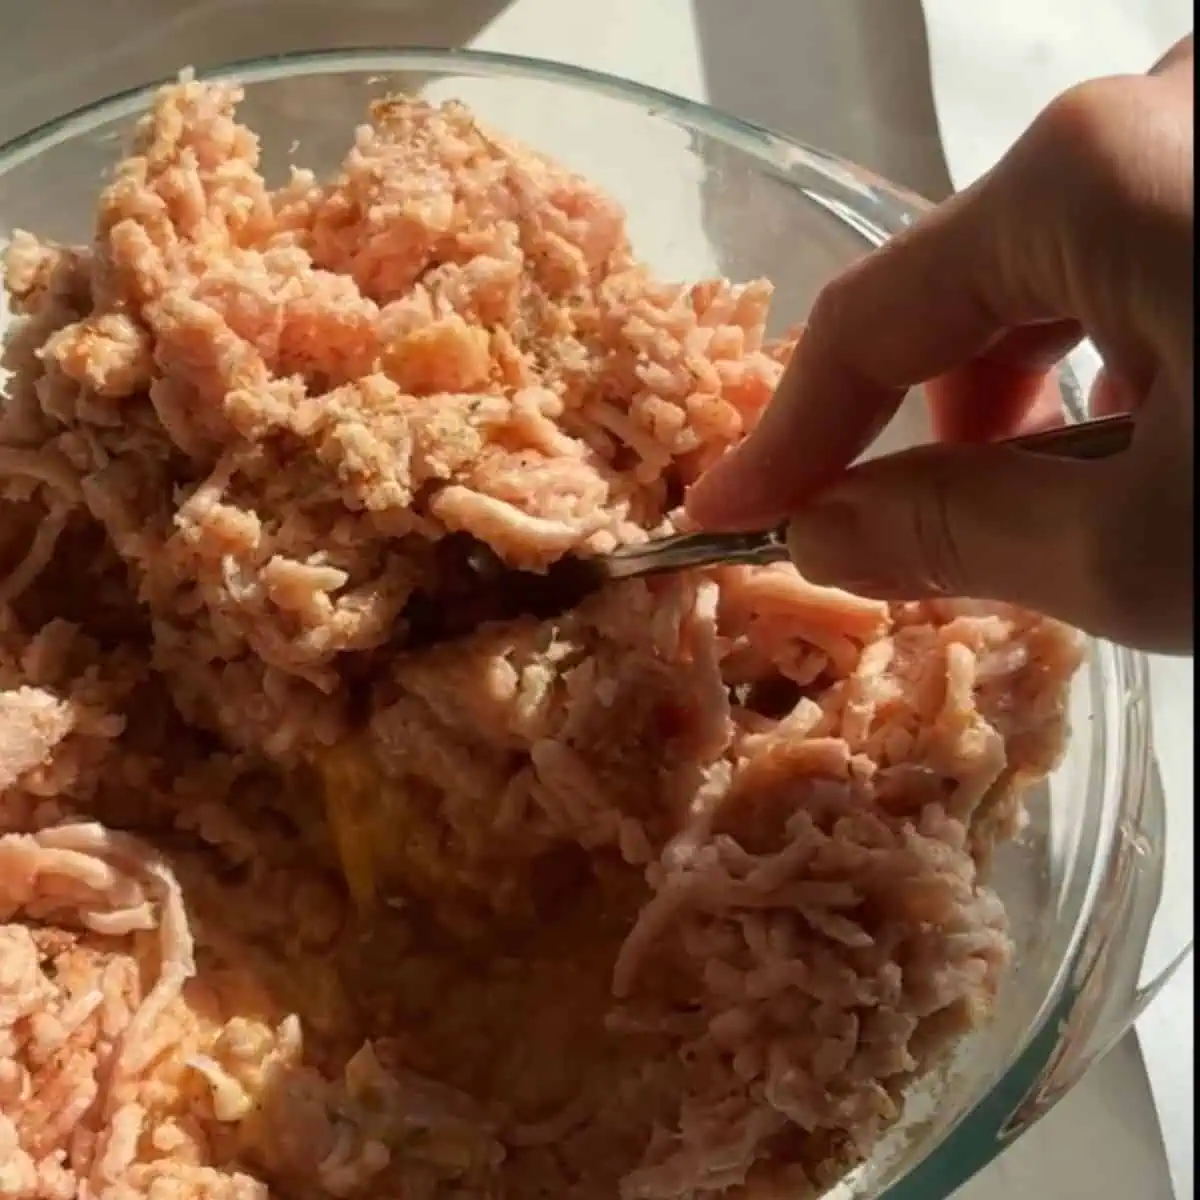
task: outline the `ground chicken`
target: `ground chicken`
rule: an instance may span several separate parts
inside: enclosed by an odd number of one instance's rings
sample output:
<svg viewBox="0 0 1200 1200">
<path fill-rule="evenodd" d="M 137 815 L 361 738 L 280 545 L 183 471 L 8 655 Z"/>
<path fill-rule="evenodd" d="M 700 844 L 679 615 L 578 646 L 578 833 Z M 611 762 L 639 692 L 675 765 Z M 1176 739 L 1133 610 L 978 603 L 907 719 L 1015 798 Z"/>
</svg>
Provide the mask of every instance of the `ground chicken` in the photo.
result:
<svg viewBox="0 0 1200 1200">
<path fill-rule="evenodd" d="M 18 232 L 8 250 L 7 386 L 0 437 L 0 1194 L 10 1200 L 306 1200 L 329 1196 L 421 1200 L 686 1200 L 813 1196 L 868 1154 L 901 1113 L 907 1088 L 988 1014 L 1012 951 L 1002 906 L 985 881 L 990 848 L 1021 827 L 1021 792 L 1055 766 L 1078 641 L 1054 623 L 1006 608 L 948 601 L 892 607 L 808 584 L 791 566 L 725 569 L 613 586 L 559 618 L 502 620 L 441 646 L 413 645 L 419 605 L 451 606 L 472 544 L 528 570 L 675 528 L 681 491 L 756 422 L 796 341 L 765 339 L 769 283 L 663 284 L 633 258 L 618 205 L 582 178 L 480 126 L 462 106 L 397 99 L 376 105 L 332 180 L 299 171 L 274 191 L 259 174 L 257 137 L 235 120 L 236 87 L 187 81 L 162 90 L 99 200 L 93 244 L 63 248 Z"/>
</svg>

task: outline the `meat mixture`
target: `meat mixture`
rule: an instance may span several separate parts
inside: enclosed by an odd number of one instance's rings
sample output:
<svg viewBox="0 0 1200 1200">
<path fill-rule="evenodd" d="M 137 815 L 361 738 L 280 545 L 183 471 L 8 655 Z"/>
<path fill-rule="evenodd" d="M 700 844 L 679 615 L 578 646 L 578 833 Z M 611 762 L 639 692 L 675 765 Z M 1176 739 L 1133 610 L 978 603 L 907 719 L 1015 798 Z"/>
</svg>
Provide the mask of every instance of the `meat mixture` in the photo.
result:
<svg viewBox="0 0 1200 1200">
<path fill-rule="evenodd" d="M 65 247 L 17 232 L 7 251 L 9 380 L 0 425 L 0 1195 L 7 1200 L 309 1200 L 668 1200 L 818 1196 L 867 1155 L 904 1110 L 906 1092 L 991 1010 L 1012 951 L 1002 903 L 984 882 L 990 850 L 1021 827 L 1023 791 L 1056 764 L 1078 639 L 1051 621 L 1007 608 L 948 601 L 891 606 L 811 585 L 791 567 L 730 568 L 612 586 L 556 620 L 508 619 L 436 646 L 407 640 L 418 606 L 455 603 L 449 582 L 479 543 L 524 570 L 682 528 L 682 491 L 755 423 L 799 335 L 766 339 L 769 282 L 661 283 L 632 256 L 619 206 L 583 178 L 481 126 L 463 106 L 396 99 L 376 104 L 332 180 L 298 169 L 275 190 L 259 174 L 257 137 L 235 120 L 238 88 L 185 81 L 162 91 L 100 197 L 91 244 Z"/>
</svg>

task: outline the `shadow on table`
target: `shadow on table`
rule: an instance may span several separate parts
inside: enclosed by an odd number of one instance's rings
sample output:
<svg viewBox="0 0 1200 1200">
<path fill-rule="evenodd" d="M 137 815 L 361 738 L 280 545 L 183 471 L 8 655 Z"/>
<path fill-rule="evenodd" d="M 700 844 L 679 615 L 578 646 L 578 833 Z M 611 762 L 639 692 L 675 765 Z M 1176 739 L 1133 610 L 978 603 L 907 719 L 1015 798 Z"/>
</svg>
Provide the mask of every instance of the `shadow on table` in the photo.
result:
<svg viewBox="0 0 1200 1200">
<path fill-rule="evenodd" d="M 856 163 L 931 199 L 942 198 L 952 190 L 939 139 L 932 94 L 924 18 L 920 0 L 841 0 L 837 3 L 780 3 L 775 0 L 692 0 L 708 99 L 714 106 Z M 868 248 L 862 238 L 816 205 L 799 205 L 793 188 L 747 170 L 745 158 L 717 146 L 705 150 L 707 171 L 701 185 L 704 228 L 723 274 L 733 278 L 769 277 L 775 286 L 771 325 L 772 333 L 805 318 L 820 287 Z M 894 449 L 929 435 L 923 407 L 911 404 L 876 449 Z"/>
<path fill-rule="evenodd" d="M 926 33 L 920 0 L 841 0 L 837 4 L 778 3 L 773 0 L 692 0 L 708 95 L 714 105 L 861 164 L 934 200 L 949 193 L 950 183 L 939 140 L 930 79 Z"/>
<path fill-rule="evenodd" d="M 119 91 L 166 77 L 188 65 L 202 70 L 235 60 L 323 49 L 396 46 L 461 46 L 473 38 L 508 6 L 508 0 L 361 0 L 344 6 L 333 0 L 113 0 L 88 6 L 65 0 L 43 0 L 27 8 L 21 22 L 8 22 L 3 49 L 6 62 L 37 64 L 27 75 L 6 78 L 0 120 L 0 143 L 55 116 Z"/>
</svg>

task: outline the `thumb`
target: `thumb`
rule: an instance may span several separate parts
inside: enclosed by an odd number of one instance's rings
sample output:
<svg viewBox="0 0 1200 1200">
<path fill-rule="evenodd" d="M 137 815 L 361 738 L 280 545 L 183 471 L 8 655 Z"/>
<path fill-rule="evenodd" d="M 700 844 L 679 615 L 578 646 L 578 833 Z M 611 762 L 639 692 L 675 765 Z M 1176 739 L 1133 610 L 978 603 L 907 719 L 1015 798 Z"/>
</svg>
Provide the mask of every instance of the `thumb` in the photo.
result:
<svg viewBox="0 0 1200 1200">
<path fill-rule="evenodd" d="M 812 581 L 883 599 L 904 600 L 948 596 L 1004 601 L 1027 607 L 1087 629 L 1098 613 L 1090 529 L 1094 528 L 1095 497 L 1102 492 L 1110 463 L 1067 460 L 998 445 L 980 447 L 933 445 L 877 459 L 851 469 L 791 519 L 788 544 L 798 569 Z"/>
</svg>

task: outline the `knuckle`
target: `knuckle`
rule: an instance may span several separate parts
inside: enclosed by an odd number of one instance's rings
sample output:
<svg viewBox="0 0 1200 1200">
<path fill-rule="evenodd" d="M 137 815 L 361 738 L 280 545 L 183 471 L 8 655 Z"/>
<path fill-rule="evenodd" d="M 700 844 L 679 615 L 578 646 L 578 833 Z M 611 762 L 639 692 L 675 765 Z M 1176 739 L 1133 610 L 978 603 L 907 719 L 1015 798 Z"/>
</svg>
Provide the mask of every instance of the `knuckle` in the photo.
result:
<svg viewBox="0 0 1200 1200">
<path fill-rule="evenodd" d="M 1037 119 L 1036 129 L 1053 147 L 1063 153 L 1072 154 L 1104 142 L 1110 136 L 1114 121 L 1129 103 L 1129 94 L 1136 81 L 1124 77 L 1092 80 L 1073 86 L 1050 102 Z"/>
<path fill-rule="evenodd" d="M 911 508 L 911 534 L 918 564 L 923 575 L 919 585 L 932 595 L 967 596 L 971 590 L 963 543 L 956 518 L 955 487 L 945 473 L 935 467 L 928 472 L 922 489 Z"/>
<path fill-rule="evenodd" d="M 1013 160 L 1015 170 L 1006 174 L 1014 211 L 1039 214 L 1043 219 L 1026 231 L 1032 247 L 1025 256 L 1038 264 L 1038 273 L 1068 294 L 1057 302 L 1072 305 L 1087 321 L 1104 323 L 1107 338 L 1126 336 L 1120 326 L 1129 324 L 1131 297 L 1137 297 L 1145 312 L 1160 312 L 1164 297 L 1190 296 L 1194 201 L 1192 161 L 1194 122 L 1190 100 L 1185 103 L 1162 79 L 1139 76 L 1093 80 L 1065 91 L 1041 112 Z"/>
<path fill-rule="evenodd" d="M 840 275 L 824 285 L 817 294 L 807 322 L 806 335 L 816 339 L 827 338 L 835 341 L 839 333 L 851 320 L 857 292 L 854 272 L 852 270 Z"/>
<path fill-rule="evenodd" d="M 1161 173 L 1175 174 L 1181 141 L 1191 146 L 1191 131 L 1165 115 L 1163 83 L 1149 76 L 1103 78 L 1082 83 L 1061 94 L 1044 109 L 1033 126 L 1033 141 L 1048 162 L 1059 164 L 1055 178 L 1065 178 L 1069 172 L 1078 176 L 1082 187 L 1092 192 L 1094 199 L 1115 201 L 1137 207 L 1155 198 L 1158 186 L 1147 182 Z"/>
</svg>

